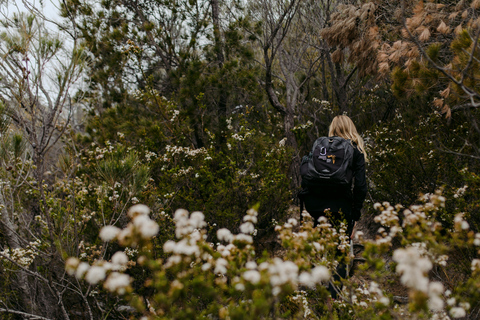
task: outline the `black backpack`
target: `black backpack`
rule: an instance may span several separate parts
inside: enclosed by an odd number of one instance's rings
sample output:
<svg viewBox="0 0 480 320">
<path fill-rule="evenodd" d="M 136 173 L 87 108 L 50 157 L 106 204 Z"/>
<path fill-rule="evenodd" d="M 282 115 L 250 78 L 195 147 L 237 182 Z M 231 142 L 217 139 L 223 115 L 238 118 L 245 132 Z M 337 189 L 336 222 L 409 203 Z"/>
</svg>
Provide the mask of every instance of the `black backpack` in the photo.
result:
<svg viewBox="0 0 480 320">
<path fill-rule="evenodd" d="M 350 140 L 342 139 L 344 138 L 333 136 L 335 137 L 321 137 L 316 140 L 313 146 L 312 150 L 308 156 L 304 156 L 300 168 L 300 172 L 302 179 L 302 186 L 307 187 L 313 187 L 323 185 L 330 185 L 334 184 L 341 185 L 347 185 L 352 183 L 353 175 L 352 167 L 354 148 Z"/>
</svg>

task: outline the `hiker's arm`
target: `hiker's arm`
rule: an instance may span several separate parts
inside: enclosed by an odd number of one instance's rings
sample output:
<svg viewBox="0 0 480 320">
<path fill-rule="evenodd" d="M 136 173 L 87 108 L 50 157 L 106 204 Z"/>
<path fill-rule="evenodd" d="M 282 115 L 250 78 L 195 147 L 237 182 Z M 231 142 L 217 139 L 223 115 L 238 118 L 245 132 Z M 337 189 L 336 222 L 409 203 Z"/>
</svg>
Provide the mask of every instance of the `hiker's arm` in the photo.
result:
<svg viewBox="0 0 480 320">
<path fill-rule="evenodd" d="M 364 154 L 356 149 L 354 153 L 353 170 L 354 176 L 353 201 L 352 212 L 352 216 L 353 220 L 357 221 L 360 219 L 361 211 L 367 192 L 367 187 L 365 169 L 365 159 Z"/>
</svg>

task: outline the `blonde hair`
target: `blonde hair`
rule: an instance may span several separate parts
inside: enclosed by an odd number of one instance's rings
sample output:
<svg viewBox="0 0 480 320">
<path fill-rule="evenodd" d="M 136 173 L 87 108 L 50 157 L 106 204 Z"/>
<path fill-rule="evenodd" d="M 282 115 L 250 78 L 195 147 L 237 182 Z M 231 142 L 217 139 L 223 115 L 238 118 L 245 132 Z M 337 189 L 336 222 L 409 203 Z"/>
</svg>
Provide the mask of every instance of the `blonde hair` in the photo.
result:
<svg viewBox="0 0 480 320">
<path fill-rule="evenodd" d="M 365 146 L 364 142 L 362 138 L 358 133 L 356 128 L 352 120 L 348 116 L 344 115 L 339 115 L 334 118 L 331 123 L 329 129 L 329 136 L 337 136 L 346 139 L 350 140 L 357 145 L 359 150 L 364 154 L 366 161 L 367 159 L 367 155 L 365 150 Z"/>
</svg>

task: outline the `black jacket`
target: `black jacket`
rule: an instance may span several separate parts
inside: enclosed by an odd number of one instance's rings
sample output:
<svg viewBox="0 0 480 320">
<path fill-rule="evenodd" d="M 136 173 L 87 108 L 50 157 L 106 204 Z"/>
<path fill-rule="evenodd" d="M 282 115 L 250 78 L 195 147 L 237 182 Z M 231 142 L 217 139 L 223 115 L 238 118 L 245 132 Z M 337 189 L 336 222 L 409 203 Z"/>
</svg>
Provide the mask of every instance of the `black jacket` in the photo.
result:
<svg viewBox="0 0 480 320">
<path fill-rule="evenodd" d="M 311 214 L 316 216 L 328 209 L 332 212 L 342 212 L 348 220 L 358 221 L 360 217 L 367 190 L 365 167 L 365 160 L 364 153 L 363 155 L 354 144 L 354 154 L 351 168 L 353 172 L 353 177 L 352 186 L 348 185 L 324 185 L 313 187 L 308 187 L 308 192 L 303 197 L 306 210 Z M 304 187 L 302 180 L 302 187 Z"/>
</svg>

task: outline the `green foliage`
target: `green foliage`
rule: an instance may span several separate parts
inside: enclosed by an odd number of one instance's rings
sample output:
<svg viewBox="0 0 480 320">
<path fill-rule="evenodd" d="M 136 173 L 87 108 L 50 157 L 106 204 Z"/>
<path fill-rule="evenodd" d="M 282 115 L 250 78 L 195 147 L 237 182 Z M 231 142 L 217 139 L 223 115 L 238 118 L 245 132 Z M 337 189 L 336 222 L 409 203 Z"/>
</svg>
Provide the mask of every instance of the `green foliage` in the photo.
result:
<svg viewBox="0 0 480 320">
<path fill-rule="evenodd" d="M 133 152 L 128 152 L 125 147 L 119 145 L 114 152 L 108 153 L 106 157 L 101 157 L 101 160 L 96 163 L 96 170 L 101 179 L 102 179 L 109 185 L 114 185 L 118 183 L 130 186 L 133 193 L 138 194 L 147 183 L 149 178 L 149 172 L 147 166 L 139 164 L 139 159 L 137 154 Z M 103 153 L 99 153 L 96 157 L 100 157 Z"/>
<path fill-rule="evenodd" d="M 141 161 L 149 165 L 153 182 L 148 190 L 149 198 L 154 200 L 160 211 L 171 213 L 178 208 L 186 208 L 208 212 L 208 218 L 215 230 L 219 227 L 233 228 L 239 225 L 242 214 L 250 207 L 258 203 L 264 214 L 260 219 L 260 226 L 263 230 L 268 227 L 272 218 L 281 219 L 288 207 L 291 194 L 288 189 L 289 181 L 287 177 L 288 163 L 291 156 L 290 150 L 278 145 L 280 138 L 275 139 L 275 132 L 281 131 L 278 127 L 278 117 L 265 107 L 238 106 L 232 116 L 223 123 L 224 131 L 220 133 L 210 132 L 211 126 L 202 121 L 180 106 L 148 90 L 138 92 L 135 101 L 122 108 L 112 108 L 101 115 L 93 118 L 87 130 L 95 139 L 110 148 L 110 141 L 119 141 L 142 153 Z M 117 174 L 115 170 L 125 170 L 116 166 L 118 162 L 129 164 L 120 152 L 113 162 L 99 162 L 97 170 L 105 181 L 111 181 Z M 198 112 L 205 112 L 206 95 L 201 94 L 194 99 L 198 105 Z M 79 137 L 85 143 L 90 143 L 91 137 Z M 197 147 L 200 140 L 202 147 Z M 160 116 L 151 117 L 153 113 Z M 108 164 L 114 165 L 111 169 Z M 196 125 L 192 126 L 192 120 Z"/>
<path fill-rule="evenodd" d="M 393 81 L 392 88 L 393 93 L 397 96 L 402 96 L 405 92 L 405 86 L 407 82 L 408 78 L 408 74 L 400 68 L 396 67 L 393 71 L 392 73 L 392 77 Z"/>
<path fill-rule="evenodd" d="M 176 146 L 167 146 L 163 152 L 164 156 L 153 162 L 152 166 L 159 169 L 154 176 L 158 189 L 159 197 L 163 200 L 164 208 L 171 212 L 180 207 L 209 212 L 208 219 L 215 226 L 233 228 L 239 225 L 242 213 L 258 202 L 264 213 L 260 218 L 261 228 L 265 228 L 272 218 L 278 219 L 282 217 L 288 205 L 289 195 L 286 174 L 289 152 L 285 147 L 279 147 L 269 141 L 268 135 L 256 129 L 251 129 L 245 115 L 239 114 L 237 118 L 230 118 L 226 144 L 222 146 L 215 146 L 216 136 L 210 135 L 210 143 L 205 147 L 198 149 Z"/>
<path fill-rule="evenodd" d="M 457 54 L 463 53 L 462 51 L 467 49 L 471 46 L 472 42 L 472 40 L 468 30 L 464 29 L 457 35 L 457 36 L 453 42 L 452 40 L 451 47 Z"/>
<path fill-rule="evenodd" d="M 370 162 L 368 166 L 368 174 L 372 185 L 370 192 L 375 202 L 387 198 L 399 203 L 411 204 L 415 202 L 419 194 L 431 193 L 440 187 L 445 187 L 444 192 L 452 201 L 446 204 L 452 210 L 458 209 L 459 205 L 453 196 L 461 188 L 469 184 L 467 179 L 472 177 L 469 172 L 476 170 L 479 164 L 453 151 L 461 148 L 462 152 L 469 153 L 468 146 L 463 145 L 471 133 L 468 129 L 468 120 L 459 117 L 454 124 L 447 124 L 437 112 L 429 116 L 420 114 L 429 110 L 418 109 L 418 113 L 397 110 L 395 118 L 385 123 L 379 123 L 376 128 L 364 134 L 370 139 L 368 152 L 370 156 Z M 441 213 L 436 217 L 448 226 L 452 224 L 453 219 L 451 215 Z M 474 226 L 474 230 L 479 230 L 476 214 L 468 215 L 469 220 Z M 473 207 L 464 207 L 466 212 L 470 211 L 477 212 Z M 477 198 L 472 197 L 468 203 L 477 203 Z M 476 183 L 472 181 L 473 191 L 477 188 Z"/>
<path fill-rule="evenodd" d="M 426 51 L 427 55 L 434 61 L 437 62 L 440 56 L 440 52 L 442 44 L 440 43 L 432 43 L 434 44 L 430 44 Z"/>
</svg>

